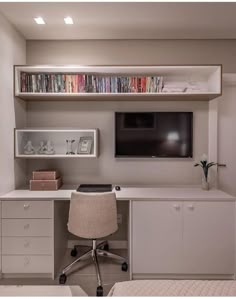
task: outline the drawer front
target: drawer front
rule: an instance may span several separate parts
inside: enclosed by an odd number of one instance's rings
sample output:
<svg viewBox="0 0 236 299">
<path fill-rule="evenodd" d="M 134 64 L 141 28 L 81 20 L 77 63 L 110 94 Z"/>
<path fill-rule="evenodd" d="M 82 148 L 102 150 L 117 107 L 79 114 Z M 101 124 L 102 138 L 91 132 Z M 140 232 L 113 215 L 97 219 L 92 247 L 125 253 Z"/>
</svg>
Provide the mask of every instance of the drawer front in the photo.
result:
<svg viewBox="0 0 236 299">
<path fill-rule="evenodd" d="M 2 218 L 52 218 L 53 202 L 51 201 L 3 201 L 2 204 Z"/>
<path fill-rule="evenodd" d="M 37 254 L 42 255 L 51 255 L 52 253 L 52 247 L 53 241 L 51 237 L 3 237 L 2 240 L 2 254 L 5 255 L 28 255 L 33 254 L 33 255 Z"/>
<path fill-rule="evenodd" d="M 52 219 L 2 219 L 2 236 L 5 237 L 22 237 L 26 236 L 39 237 L 49 237 L 53 235 L 52 232 L 53 231 L 52 226 Z"/>
<path fill-rule="evenodd" d="M 2 273 L 51 273 L 52 271 L 53 260 L 52 256 L 43 256 L 39 255 L 31 256 L 30 255 L 18 256 L 14 255 L 10 256 L 4 256 L 3 254 L 2 259 Z"/>
</svg>

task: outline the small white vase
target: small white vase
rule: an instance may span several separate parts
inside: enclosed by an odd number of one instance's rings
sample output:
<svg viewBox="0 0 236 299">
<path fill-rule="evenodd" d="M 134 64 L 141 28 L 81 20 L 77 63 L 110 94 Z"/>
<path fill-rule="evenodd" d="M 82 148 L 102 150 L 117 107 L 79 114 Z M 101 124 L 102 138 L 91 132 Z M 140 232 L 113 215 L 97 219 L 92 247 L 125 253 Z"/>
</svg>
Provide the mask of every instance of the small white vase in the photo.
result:
<svg viewBox="0 0 236 299">
<path fill-rule="evenodd" d="M 204 176 L 202 179 L 202 190 L 204 190 L 208 191 L 209 189 L 209 183 Z"/>
</svg>

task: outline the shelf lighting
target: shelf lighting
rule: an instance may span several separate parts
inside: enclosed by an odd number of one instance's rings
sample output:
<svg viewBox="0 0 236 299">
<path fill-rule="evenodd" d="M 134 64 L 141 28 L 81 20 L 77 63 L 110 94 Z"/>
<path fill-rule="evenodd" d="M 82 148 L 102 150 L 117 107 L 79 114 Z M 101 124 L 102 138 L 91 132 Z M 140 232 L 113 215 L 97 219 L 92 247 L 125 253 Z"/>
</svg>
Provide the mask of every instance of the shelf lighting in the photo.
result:
<svg viewBox="0 0 236 299">
<path fill-rule="evenodd" d="M 73 19 L 72 18 L 68 16 L 69 17 L 65 17 L 64 20 L 65 24 L 69 25 L 73 24 Z"/>
<path fill-rule="evenodd" d="M 45 23 L 44 19 L 41 17 L 37 17 L 33 19 L 36 21 L 35 22 L 39 25 L 44 25 Z"/>
</svg>

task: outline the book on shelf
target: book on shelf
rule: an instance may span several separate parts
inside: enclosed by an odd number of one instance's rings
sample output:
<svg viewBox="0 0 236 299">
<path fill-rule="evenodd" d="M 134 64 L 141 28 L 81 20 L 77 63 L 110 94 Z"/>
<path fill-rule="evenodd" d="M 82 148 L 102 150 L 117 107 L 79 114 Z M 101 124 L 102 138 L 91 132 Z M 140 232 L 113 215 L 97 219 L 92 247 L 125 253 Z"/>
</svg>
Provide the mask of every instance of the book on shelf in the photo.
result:
<svg viewBox="0 0 236 299">
<path fill-rule="evenodd" d="M 21 92 L 36 93 L 157 93 L 162 92 L 163 84 L 163 76 L 143 76 L 137 75 L 129 76 L 121 75 L 117 76 L 113 75 L 109 76 L 100 74 L 100 75 L 91 74 L 49 73 L 38 73 L 20 72 L 20 80 Z"/>
</svg>

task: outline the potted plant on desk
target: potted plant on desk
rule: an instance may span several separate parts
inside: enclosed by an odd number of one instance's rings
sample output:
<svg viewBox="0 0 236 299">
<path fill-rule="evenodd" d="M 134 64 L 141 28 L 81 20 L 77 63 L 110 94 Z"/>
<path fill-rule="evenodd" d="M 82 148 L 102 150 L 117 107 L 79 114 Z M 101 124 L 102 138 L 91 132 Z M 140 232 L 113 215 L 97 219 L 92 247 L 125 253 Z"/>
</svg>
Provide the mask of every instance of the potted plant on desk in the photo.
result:
<svg viewBox="0 0 236 299">
<path fill-rule="evenodd" d="M 208 162 L 208 159 L 206 154 L 203 154 L 203 155 L 199 163 L 197 163 L 193 166 L 195 167 L 199 166 L 202 167 L 203 171 L 202 184 L 202 189 L 205 190 L 209 190 L 208 174 L 209 168 L 215 165 L 217 165 L 217 163 L 213 162 Z"/>
</svg>

